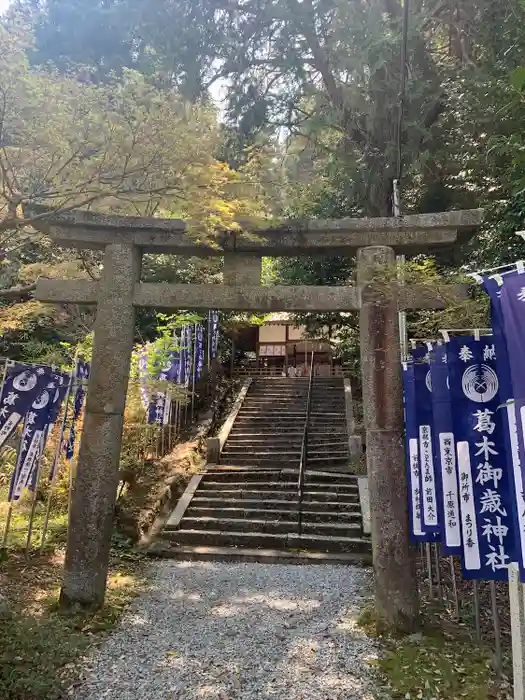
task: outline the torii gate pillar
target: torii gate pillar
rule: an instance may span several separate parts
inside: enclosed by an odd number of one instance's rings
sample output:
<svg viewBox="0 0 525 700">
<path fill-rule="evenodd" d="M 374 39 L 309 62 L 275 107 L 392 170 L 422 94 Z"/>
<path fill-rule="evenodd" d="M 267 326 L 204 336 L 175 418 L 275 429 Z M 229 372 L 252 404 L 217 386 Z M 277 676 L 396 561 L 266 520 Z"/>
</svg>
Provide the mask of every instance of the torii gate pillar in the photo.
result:
<svg viewBox="0 0 525 700">
<path fill-rule="evenodd" d="M 400 342 L 398 317 L 399 307 L 394 285 L 389 285 L 392 291 L 385 295 L 384 290 L 385 280 L 395 268 L 395 251 L 385 245 L 359 249 L 357 260 L 358 283 L 361 294 L 360 325 L 360 351 L 363 393 L 363 405 L 367 449 L 366 453 L 371 509 L 371 523 L 376 593 L 376 613 L 379 628 L 410 633 L 418 627 L 419 601 L 415 565 L 415 548 L 409 543 L 408 499 L 403 442 L 403 397 L 400 358 Z M 382 280 L 378 285 L 378 275 L 382 275 Z"/>
<path fill-rule="evenodd" d="M 135 327 L 134 286 L 140 280 L 141 253 L 135 245 L 118 243 L 106 246 L 104 257 L 104 266 L 98 289 L 98 302 L 95 326 L 92 366 L 76 475 L 71 499 L 70 522 L 75 524 L 69 528 L 63 583 L 59 602 L 66 607 L 78 603 L 87 607 L 101 607 L 105 597 L 108 561 L 113 523 L 115 498 L 119 477 L 118 467 L 122 440 L 124 413 Z"/>
</svg>

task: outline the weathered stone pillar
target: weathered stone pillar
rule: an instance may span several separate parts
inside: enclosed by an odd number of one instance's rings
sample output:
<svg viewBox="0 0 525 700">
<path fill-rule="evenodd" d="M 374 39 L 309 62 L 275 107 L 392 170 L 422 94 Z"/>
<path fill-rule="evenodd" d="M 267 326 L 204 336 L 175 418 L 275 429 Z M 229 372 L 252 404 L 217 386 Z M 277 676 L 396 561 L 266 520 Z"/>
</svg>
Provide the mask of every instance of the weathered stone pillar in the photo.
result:
<svg viewBox="0 0 525 700">
<path fill-rule="evenodd" d="M 378 246 L 358 250 L 358 282 L 361 293 L 362 305 L 360 313 L 360 347 L 367 463 L 370 497 L 371 523 L 376 592 L 376 611 L 380 628 L 410 633 L 418 626 L 419 604 L 415 567 L 415 548 L 409 543 L 408 492 L 403 443 L 403 405 L 397 301 L 395 297 L 392 275 L 395 271 L 395 255 L 393 249 L 385 246 Z"/>
<path fill-rule="evenodd" d="M 116 492 L 119 476 L 119 464 L 125 403 L 134 338 L 135 312 L 133 305 L 133 286 L 140 278 L 140 252 L 134 245 L 113 244 L 107 246 L 104 259 L 104 267 L 99 287 L 91 372 L 76 476 L 72 496 L 64 578 L 60 601 L 66 607 L 76 604 L 89 607 L 98 607 L 104 602 Z"/>
<path fill-rule="evenodd" d="M 261 284 L 262 266 L 262 255 L 232 252 L 224 254 L 224 269 L 223 276 L 225 285 L 238 286 L 246 285 L 251 286 L 258 286 Z"/>
</svg>

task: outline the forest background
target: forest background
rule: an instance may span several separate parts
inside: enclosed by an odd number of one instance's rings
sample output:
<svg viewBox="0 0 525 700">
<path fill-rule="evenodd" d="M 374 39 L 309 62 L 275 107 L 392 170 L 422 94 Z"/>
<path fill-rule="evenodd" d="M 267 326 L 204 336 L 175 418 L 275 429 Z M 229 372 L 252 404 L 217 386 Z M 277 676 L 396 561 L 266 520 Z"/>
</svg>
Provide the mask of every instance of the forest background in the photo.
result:
<svg viewBox="0 0 525 700">
<path fill-rule="evenodd" d="M 44 306 L 31 297 L 38 276 L 98 278 L 101 262 L 99 253 L 58 249 L 24 217 L 24 205 L 34 202 L 63 209 L 81 206 L 97 211 L 185 218 L 193 236 L 212 239 L 218 232 L 235 231 L 240 217 L 257 221 L 307 217 L 385 216 L 392 215 L 392 181 L 397 176 L 401 143 L 403 214 L 483 207 L 488 212 L 483 230 L 473 239 L 456 244 L 435 257 L 428 254 L 409 260 L 408 272 L 430 284 L 475 269 L 510 262 L 524 255 L 524 243 L 514 232 L 525 228 L 525 4 L 524 0 L 410 0 L 405 98 L 400 121 L 402 2 L 394 0 L 14 0 L 2 16 L 0 30 L 0 355 L 27 361 L 63 363 L 78 344 L 90 346 L 93 309 Z M 264 284 L 351 284 L 356 264 L 351 258 L 296 259 L 264 260 Z M 146 255 L 143 278 L 149 281 L 214 283 L 221 280 L 219 260 Z M 409 331 L 419 337 L 433 336 L 440 327 L 485 325 L 487 308 L 483 296 L 440 313 L 426 312 L 409 316 Z M 355 315 L 325 314 L 299 317 L 314 335 L 326 326 L 343 360 L 356 362 L 358 337 Z M 165 325 L 154 312 L 142 310 L 137 319 L 137 343 L 154 339 Z"/>
</svg>

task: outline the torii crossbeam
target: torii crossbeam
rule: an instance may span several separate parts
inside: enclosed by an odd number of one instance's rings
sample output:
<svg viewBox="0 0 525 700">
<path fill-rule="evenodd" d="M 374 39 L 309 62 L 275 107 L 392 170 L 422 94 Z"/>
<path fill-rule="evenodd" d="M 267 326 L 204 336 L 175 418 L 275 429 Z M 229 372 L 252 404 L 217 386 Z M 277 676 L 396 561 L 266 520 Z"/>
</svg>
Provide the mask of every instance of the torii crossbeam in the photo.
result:
<svg viewBox="0 0 525 700">
<path fill-rule="evenodd" d="M 35 226 L 63 247 L 104 249 L 104 264 L 100 282 L 39 280 L 35 297 L 43 302 L 97 304 L 91 375 L 72 503 L 64 579 L 60 600 L 65 604 L 100 605 L 104 599 L 127 387 L 134 336 L 135 308 L 144 307 L 163 309 L 217 309 L 267 312 L 276 310 L 320 312 L 360 310 L 361 358 L 376 591 L 377 615 L 386 627 L 411 631 L 418 622 L 418 600 L 413 551 L 409 543 L 407 484 L 404 464 L 402 398 L 398 311 L 410 309 L 443 308 L 452 298 L 465 298 L 467 290 L 462 285 L 434 288 L 399 284 L 377 278 L 377 269 L 394 270 L 396 253 L 412 254 L 455 243 L 459 231 L 469 234 L 481 224 L 484 212 L 477 210 L 387 218 L 292 222 L 262 229 L 245 227 L 251 234 L 225 235 L 211 242 L 194 239 L 181 221 L 108 216 L 78 211 L 52 213 L 40 208 L 29 213 Z M 357 255 L 358 265 L 357 286 L 327 287 L 261 287 L 261 256 Z M 177 285 L 141 283 L 141 257 L 145 252 L 224 257 L 224 285 Z"/>
</svg>

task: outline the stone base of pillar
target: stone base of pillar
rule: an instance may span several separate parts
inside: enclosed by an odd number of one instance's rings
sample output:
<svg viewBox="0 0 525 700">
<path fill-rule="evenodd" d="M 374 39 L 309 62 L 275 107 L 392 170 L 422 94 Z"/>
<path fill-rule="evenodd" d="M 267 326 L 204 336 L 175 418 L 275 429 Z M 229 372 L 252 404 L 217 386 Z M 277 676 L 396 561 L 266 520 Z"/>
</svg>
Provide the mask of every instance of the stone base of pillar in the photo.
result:
<svg viewBox="0 0 525 700">
<path fill-rule="evenodd" d="M 379 631 L 385 631 L 411 634 L 418 629 L 419 623 L 419 599 L 416 575 L 416 548 L 408 540 L 408 497 L 406 480 L 403 476 L 404 470 L 404 448 L 402 438 L 397 431 L 383 430 L 367 430 L 367 463 L 371 518 L 371 525 L 376 593 L 376 611 Z"/>
<path fill-rule="evenodd" d="M 514 700 L 525 700 L 525 586 L 520 582 L 518 564 L 511 564 L 509 568 L 509 594 L 511 625 L 512 643 L 513 670 L 514 688 Z"/>
</svg>

